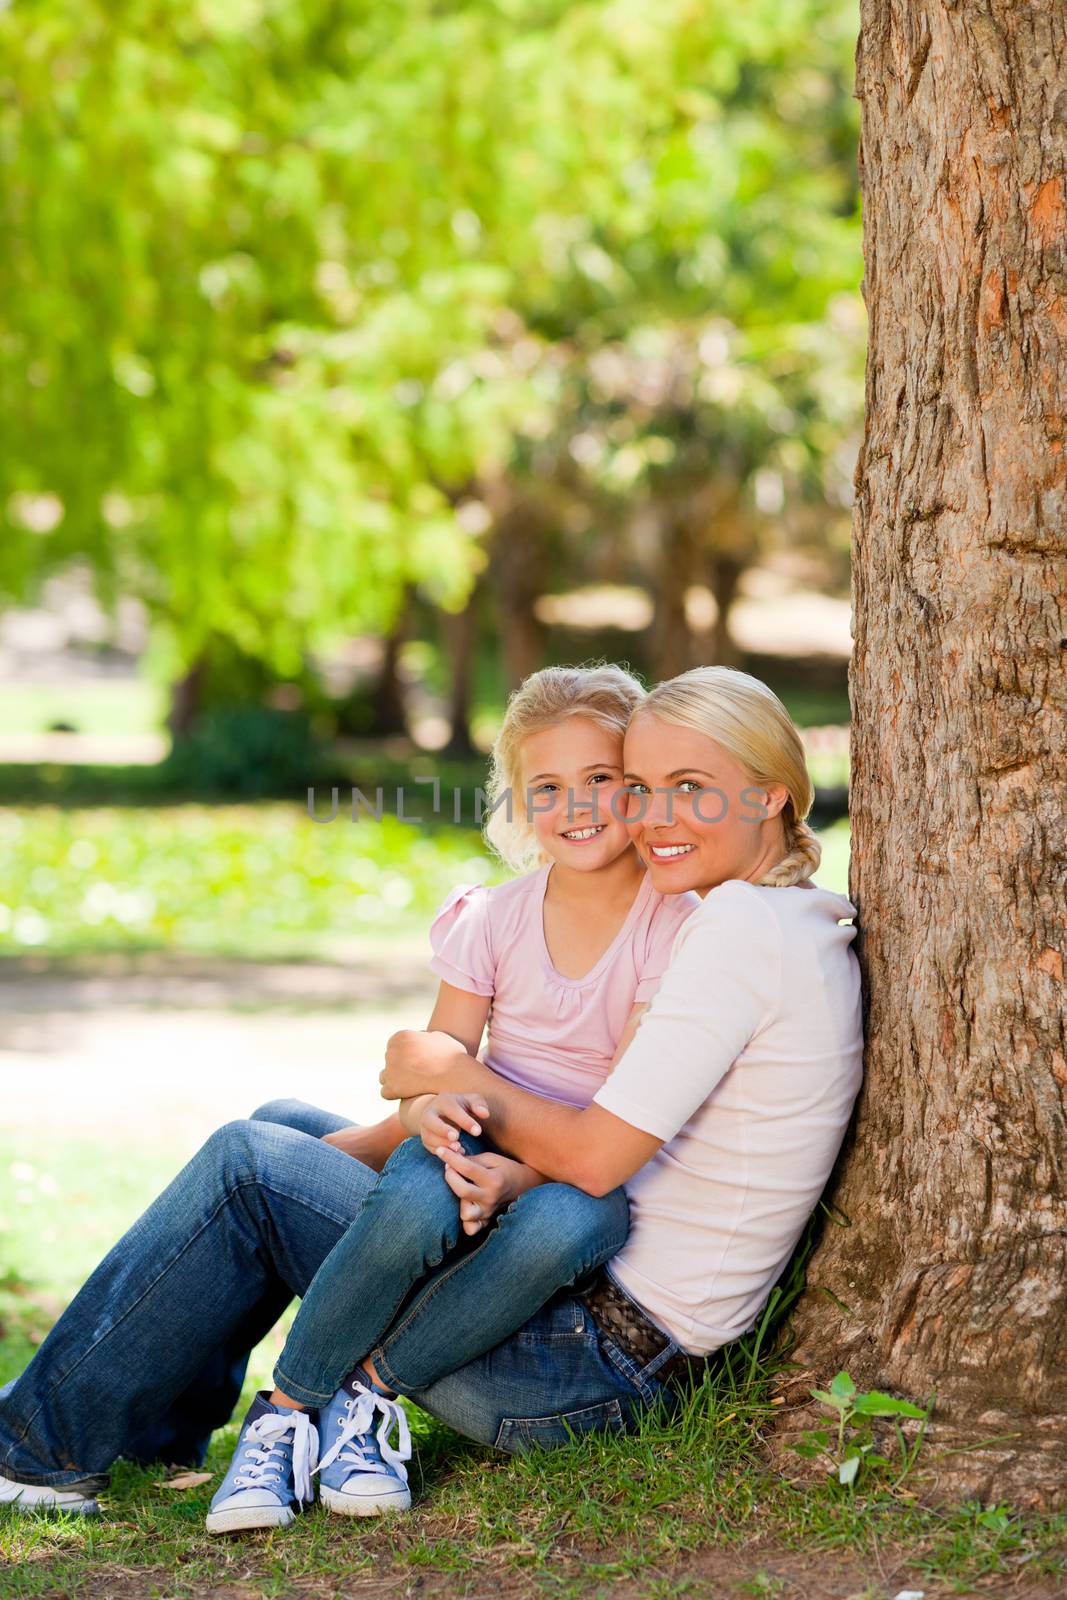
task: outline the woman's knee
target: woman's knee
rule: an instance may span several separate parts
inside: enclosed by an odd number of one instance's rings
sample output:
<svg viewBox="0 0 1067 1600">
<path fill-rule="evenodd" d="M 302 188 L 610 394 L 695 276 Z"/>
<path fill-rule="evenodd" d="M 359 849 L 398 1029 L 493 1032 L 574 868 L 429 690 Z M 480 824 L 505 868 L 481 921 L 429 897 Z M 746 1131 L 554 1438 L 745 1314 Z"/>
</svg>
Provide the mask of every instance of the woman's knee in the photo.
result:
<svg viewBox="0 0 1067 1600">
<path fill-rule="evenodd" d="M 279 1140 L 292 1132 L 268 1120 L 236 1119 L 217 1128 L 209 1137 L 198 1154 L 198 1160 L 207 1163 L 229 1183 L 234 1184 L 256 1180 L 260 1175 L 265 1155 Z"/>
<path fill-rule="evenodd" d="M 302 1114 L 311 1109 L 307 1103 L 295 1098 L 284 1097 L 269 1101 L 258 1107 L 252 1112 L 248 1121 L 269 1122 L 287 1126 L 299 1126 L 302 1119 Z"/>
</svg>

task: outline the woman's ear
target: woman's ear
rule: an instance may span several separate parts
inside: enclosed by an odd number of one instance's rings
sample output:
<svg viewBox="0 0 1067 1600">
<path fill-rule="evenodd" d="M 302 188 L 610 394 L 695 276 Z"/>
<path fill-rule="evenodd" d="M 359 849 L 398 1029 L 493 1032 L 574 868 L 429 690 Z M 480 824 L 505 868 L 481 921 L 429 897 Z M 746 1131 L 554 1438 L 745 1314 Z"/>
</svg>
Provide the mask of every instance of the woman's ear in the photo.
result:
<svg viewBox="0 0 1067 1600">
<path fill-rule="evenodd" d="M 766 811 L 765 821 L 780 814 L 790 796 L 786 786 L 779 784 L 767 785 L 761 792 Z"/>
</svg>

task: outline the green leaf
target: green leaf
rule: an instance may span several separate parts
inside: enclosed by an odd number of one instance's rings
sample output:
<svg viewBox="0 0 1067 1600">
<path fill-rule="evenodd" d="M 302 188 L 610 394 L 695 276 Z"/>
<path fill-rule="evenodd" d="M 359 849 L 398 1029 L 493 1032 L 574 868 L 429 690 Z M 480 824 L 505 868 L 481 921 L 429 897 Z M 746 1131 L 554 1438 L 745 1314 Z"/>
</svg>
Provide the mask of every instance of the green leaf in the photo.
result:
<svg viewBox="0 0 1067 1600">
<path fill-rule="evenodd" d="M 816 1399 L 837 1411 L 842 1412 L 847 1409 L 849 1403 L 847 1397 L 833 1395 L 825 1391 L 812 1389 L 809 1393 Z"/>
<path fill-rule="evenodd" d="M 921 1419 L 927 1415 L 926 1411 L 909 1402 L 901 1400 L 878 1391 L 871 1391 L 857 1397 L 854 1404 L 855 1415 L 875 1417 L 902 1416 Z"/>
</svg>

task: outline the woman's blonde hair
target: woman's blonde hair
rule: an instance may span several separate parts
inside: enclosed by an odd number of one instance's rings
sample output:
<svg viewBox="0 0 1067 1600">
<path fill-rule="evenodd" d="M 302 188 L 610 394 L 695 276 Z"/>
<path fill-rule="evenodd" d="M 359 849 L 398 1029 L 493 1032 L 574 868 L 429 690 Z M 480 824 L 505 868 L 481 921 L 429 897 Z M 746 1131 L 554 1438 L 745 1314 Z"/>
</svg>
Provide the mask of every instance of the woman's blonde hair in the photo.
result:
<svg viewBox="0 0 1067 1600">
<path fill-rule="evenodd" d="M 789 793 L 781 812 L 787 853 L 759 882 L 765 886 L 786 887 L 801 884 L 813 876 L 821 861 L 821 846 L 805 820 L 814 801 L 814 790 L 799 733 L 781 701 L 766 684 L 745 672 L 722 666 L 702 666 L 656 685 L 645 696 L 640 707 L 665 722 L 690 728 L 719 742 L 751 776 L 754 785 L 782 784 Z"/>
<path fill-rule="evenodd" d="M 529 735 L 553 727 L 574 716 L 582 716 L 622 737 L 632 714 L 647 694 L 643 685 L 622 666 L 602 662 L 576 666 L 552 666 L 530 674 L 509 697 L 501 727 L 491 751 L 486 792 L 489 807 L 484 826 L 485 840 L 506 865 L 517 872 L 527 871 L 549 859 L 537 843 L 534 828 L 527 815 L 521 767 L 522 746 Z"/>
</svg>

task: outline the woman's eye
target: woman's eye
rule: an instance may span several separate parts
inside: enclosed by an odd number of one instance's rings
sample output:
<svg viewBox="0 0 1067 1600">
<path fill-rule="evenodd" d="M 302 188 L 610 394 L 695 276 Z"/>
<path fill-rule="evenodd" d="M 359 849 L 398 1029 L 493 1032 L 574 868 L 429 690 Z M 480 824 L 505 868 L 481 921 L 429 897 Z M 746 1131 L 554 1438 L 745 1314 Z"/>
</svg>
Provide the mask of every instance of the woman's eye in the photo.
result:
<svg viewBox="0 0 1067 1600">
<path fill-rule="evenodd" d="M 649 793 L 649 787 L 639 782 L 635 782 L 625 785 L 627 793 L 636 795 Z"/>
<path fill-rule="evenodd" d="M 679 790 L 691 792 L 694 791 L 700 792 L 703 787 L 698 780 L 683 780 L 676 786 Z"/>
</svg>

